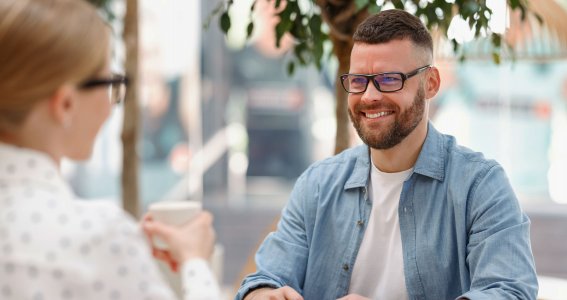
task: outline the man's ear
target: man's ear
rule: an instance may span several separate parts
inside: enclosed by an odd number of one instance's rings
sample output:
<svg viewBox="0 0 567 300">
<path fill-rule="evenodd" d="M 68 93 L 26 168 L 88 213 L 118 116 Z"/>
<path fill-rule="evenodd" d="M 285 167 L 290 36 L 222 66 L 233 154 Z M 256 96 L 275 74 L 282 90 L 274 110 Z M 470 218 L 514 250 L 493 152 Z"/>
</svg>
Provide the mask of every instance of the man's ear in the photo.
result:
<svg viewBox="0 0 567 300">
<path fill-rule="evenodd" d="M 66 128 L 70 126 L 72 121 L 74 111 L 76 106 L 75 99 L 75 89 L 70 85 L 63 85 L 56 90 L 48 100 L 49 104 L 49 108 L 52 116 L 55 122 Z"/>
<path fill-rule="evenodd" d="M 425 96 L 426 99 L 430 99 L 434 97 L 438 92 L 440 87 L 440 83 L 441 81 L 439 71 L 436 67 L 432 66 L 428 72 L 427 72 L 425 88 L 426 95 Z"/>
</svg>

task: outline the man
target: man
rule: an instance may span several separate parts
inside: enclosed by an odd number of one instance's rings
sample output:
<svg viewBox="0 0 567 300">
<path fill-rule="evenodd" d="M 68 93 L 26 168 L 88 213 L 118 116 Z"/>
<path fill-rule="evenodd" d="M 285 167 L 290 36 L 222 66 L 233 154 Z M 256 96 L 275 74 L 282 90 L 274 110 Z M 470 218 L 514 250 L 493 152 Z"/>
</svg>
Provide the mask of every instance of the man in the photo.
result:
<svg viewBox="0 0 567 300">
<path fill-rule="evenodd" d="M 428 121 L 429 102 L 438 92 L 440 82 L 439 71 L 432 65 L 433 49 L 431 36 L 418 18 L 404 11 L 389 10 L 370 17 L 359 26 L 354 36 L 355 43 L 351 55 L 350 73 L 341 76 L 342 84 L 349 94 L 348 108 L 352 122 L 365 145 L 350 149 L 336 156 L 314 164 L 298 179 L 277 230 L 266 238 L 256 256 L 258 271 L 245 279 L 236 298 L 242 299 L 373 299 L 536 299 L 537 281 L 529 237 L 529 221 L 522 211 L 501 165 L 457 144 L 453 137 L 440 134 Z"/>
</svg>

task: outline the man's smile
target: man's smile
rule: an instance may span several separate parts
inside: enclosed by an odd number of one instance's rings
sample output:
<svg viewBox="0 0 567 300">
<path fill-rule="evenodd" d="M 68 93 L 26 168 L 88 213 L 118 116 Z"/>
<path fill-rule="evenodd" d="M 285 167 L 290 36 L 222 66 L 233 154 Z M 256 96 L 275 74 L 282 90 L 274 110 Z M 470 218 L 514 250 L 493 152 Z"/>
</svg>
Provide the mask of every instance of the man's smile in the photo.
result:
<svg viewBox="0 0 567 300">
<path fill-rule="evenodd" d="M 379 112 L 364 112 L 362 113 L 366 118 L 371 119 L 375 119 L 380 118 L 394 114 L 394 111 L 381 111 Z"/>
</svg>

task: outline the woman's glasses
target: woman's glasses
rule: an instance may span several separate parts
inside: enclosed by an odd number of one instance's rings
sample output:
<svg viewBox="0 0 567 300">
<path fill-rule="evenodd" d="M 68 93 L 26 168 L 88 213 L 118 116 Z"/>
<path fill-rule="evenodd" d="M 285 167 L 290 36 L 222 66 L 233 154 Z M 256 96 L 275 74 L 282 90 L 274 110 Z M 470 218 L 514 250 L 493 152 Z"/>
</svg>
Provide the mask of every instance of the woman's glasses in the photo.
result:
<svg viewBox="0 0 567 300">
<path fill-rule="evenodd" d="M 88 80 L 79 85 L 79 88 L 84 89 L 90 89 L 100 87 L 109 86 L 109 98 L 111 104 L 116 104 L 120 103 L 124 100 L 128 83 L 128 79 L 125 75 L 114 74 L 109 78 L 99 78 Z"/>
</svg>

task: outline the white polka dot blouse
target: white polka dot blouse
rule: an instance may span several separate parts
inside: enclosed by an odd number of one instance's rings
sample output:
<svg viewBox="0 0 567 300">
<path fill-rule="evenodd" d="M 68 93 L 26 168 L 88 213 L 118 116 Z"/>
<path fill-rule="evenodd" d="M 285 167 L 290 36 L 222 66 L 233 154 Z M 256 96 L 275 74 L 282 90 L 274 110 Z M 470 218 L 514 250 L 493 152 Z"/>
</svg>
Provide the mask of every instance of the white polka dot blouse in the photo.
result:
<svg viewBox="0 0 567 300">
<path fill-rule="evenodd" d="M 151 255 L 150 250 L 137 223 L 113 203 L 77 200 L 66 182 L 59 174 L 56 164 L 45 154 L 0 143 L 0 299 L 28 299 L 32 300 L 51 299 L 118 299 L 122 300 L 145 299 L 174 299 L 175 295 L 162 277 Z M 185 300 L 219 300 L 219 288 L 206 262 L 201 259 L 185 263 L 180 270 Z"/>
</svg>

